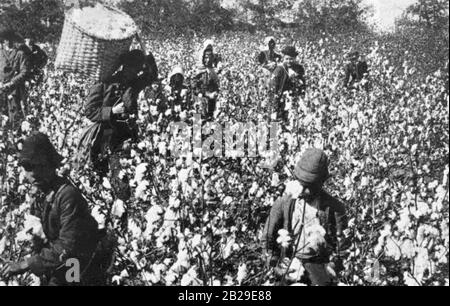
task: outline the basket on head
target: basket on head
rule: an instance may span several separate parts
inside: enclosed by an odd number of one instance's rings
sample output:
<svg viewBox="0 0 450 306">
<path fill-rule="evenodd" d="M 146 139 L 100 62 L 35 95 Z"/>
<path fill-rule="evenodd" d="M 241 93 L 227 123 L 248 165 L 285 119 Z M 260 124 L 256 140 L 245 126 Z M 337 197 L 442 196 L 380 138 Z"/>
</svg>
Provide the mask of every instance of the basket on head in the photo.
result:
<svg viewBox="0 0 450 306">
<path fill-rule="evenodd" d="M 57 51 L 55 64 L 56 68 L 69 72 L 74 72 L 79 73 L 95 81 L 103 80 L 111 75 L 118 67 L 118 59 L 122 53 L 129 51 L 133 38 L 137 31 L 136 25 L 130 16 L 117 9 L 101 5 L 97 5 L 95 8 L 74 9 L 70 10 L 66 15 L 61 38 Z"/>
</svg>

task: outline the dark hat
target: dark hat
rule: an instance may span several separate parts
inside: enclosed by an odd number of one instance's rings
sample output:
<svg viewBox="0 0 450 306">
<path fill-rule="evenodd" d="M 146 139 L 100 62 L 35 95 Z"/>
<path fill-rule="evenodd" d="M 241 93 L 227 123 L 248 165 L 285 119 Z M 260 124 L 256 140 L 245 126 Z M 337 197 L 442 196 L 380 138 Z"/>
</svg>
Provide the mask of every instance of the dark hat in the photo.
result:
<svg viewBox="0 0 450 306">
<path fill-rule="evenodd" d="M 354 60 L 358 59 L 358 58 L 360 55 L 358 51 L 350 51 L 347 55 L 346 57 L 348 57 L 346 58 L 350 60 Z"/>
<path fill-rule="evenodd" d="M 11 29 L 5 29 L 1 31 L 0 32 L 0 41 L 8 40 L 9 41 L 21 43 L 24 41 L 21 35 Z"/>
<path fill-rule="evenodd" d="M 296 50 L 294 46 L 286 46 L 282 51 L 283 54 L 286 55 L 293 57 L 297 57 L 298 56 L 298 52 Z"/>
<path fill-rule="evenodd" d="M 322 184 L 329 177 L 328 166 L 328 158 L 322 150 L 313 148 L 311 149 L 307 149 L 296 166 L 294 173 L 298 180 L 305 183 L 314 185 L 318 184 Z"/>
<path fill-rule="evenodd" d="M 45 134 L 38 132 L 34 132 L 27 138 L 23 141 L 22 149 L 19 154 L 18 158 L 20 164 L 29 163 L 33 165 L 41 165 L 49 163 L 57 168 L 60 167 L 63 158 L 60 154 L 59 155 L 47 136 Z"/>
<path fill-rule="evenodd" d="M 134 50 L 129 51 L 121 55 L 120 60 L 120 64 L 125 66 L 138 67 L 142 67 L 146 61 L 146 57 L 143 51 L 138 49 L 134 49 Z"/>
</svg>

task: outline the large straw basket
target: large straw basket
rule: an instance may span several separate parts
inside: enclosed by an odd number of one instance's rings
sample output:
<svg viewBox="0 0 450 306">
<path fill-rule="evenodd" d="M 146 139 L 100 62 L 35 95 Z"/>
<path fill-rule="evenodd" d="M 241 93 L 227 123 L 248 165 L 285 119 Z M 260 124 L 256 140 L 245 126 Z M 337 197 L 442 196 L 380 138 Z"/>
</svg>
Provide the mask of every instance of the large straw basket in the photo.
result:
<svg viewBox="0 0 450 306">
<path fill-rule="evenodd" d="M 131 44 L 133 39 L 133 35 L 119 39 L 107 39 L 95 33 L 89 33 L 81 26 L 75 23 L 72 17 L 73 9 L 66 14 L 61 39 L 57 51 L 55 63 L 56 68 L 66 71 L 79 73 L 88 78 L 94 81 L 103 80 L 111 75 L 118 67 L 118 60 L 120 55 L 129 50 Z M 124 13 L 116 9 L 109 7 L 104 7 L 117 13 L 129 16 Z"/>
</svg>

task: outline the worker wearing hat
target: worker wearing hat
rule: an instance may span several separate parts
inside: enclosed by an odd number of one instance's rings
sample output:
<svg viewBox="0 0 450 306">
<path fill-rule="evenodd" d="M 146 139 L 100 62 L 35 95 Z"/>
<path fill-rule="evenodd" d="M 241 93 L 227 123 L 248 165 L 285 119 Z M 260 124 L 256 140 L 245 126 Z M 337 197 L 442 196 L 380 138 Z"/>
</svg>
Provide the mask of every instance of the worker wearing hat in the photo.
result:
<svg viewBox="0 0 450 306">
<path fill-rule="evenodd" d="M 276 110 L 278 118 L 287 121 L 288 114 L 285 110 L 285 103 L 283 95 L 288 92 L 294 96 L 303 95 L 306 87 L 305 70 L 303 66 L 296 61 L 298 53 L 294 46 L 286 46 L 282 51 L 283 56 L 282 63 L 276 67 L 272 74 L 270 86 L 272 96 L 272 110 Z"/>
<path fill-rule="evenodd" d="M 71 284 L 66 277 L 66 260 L 75 258 L 80 264 L 80 281 L 74 280 L 74 285 L 80 285 L 88 278 L 88 274 L 82 272 L 88 270 L 89 263 L 99 240 L 98 224 L 91 215 L 87 204 L 80 191 L 65 178 L 56 175 L 56 169 L 60 167 L 63 158 L 55 149 L 48 137 L 44 134 L 36 132 L 23 141 L 22 149 L 18 155 L 19 164 L 23 169 L 25 178 L 33 187 L 30 196 L 34 199 L 31 209 L 31 213 L 40 219 L 45 237 L 33 237 L 35 254 L 17 263 L 7 263 L 0 271 L 1 276 L 6 277 L 21 274 L 29 271 L 38 276 L 42 277 L 43 284 L 52 285 L 66 285 Z"/>
<path fill-rule="evenodd" d="M 19 120 L 25 115 L 23 107 L 26 96 L 25 81 L 29 74 L 30 66 L 28 56 L 24 51 L 19 48 L 22 43 L 23 45 L 23 38 L 13 30 L 8 29 L 0 32 L 0 112 L 5 115 L 8 116 L 13 128 L 20 126 Z"/>
<path fill-rule="evenodd" d="M 271 265 L 275 265 L 283 254 L 285 257 L 294 256 L 300 259 L 312 285 L 332 285 L 334 281 L 327 268 L 332 251 L 338 248 L 344 234 L 347 224 L 346 210 L 343 204 L 323 190 L 323 184 L 329 178 L 328 163 L 328 156 L 321 149 L 307 149 L 302 156 L 295 168 L 294 174 L 298 182 L 294 190 L 286 190 L 284 195 L 276 201 L 272 207 L 265 226 L 262 239 L 268 257 L 268 261 Z M 286 230 L 292 236 L 292 241 L 285 254 L 281 252 L 281 248 L 277 241 L 280 229 Z M 282 270 L 286 268 L 281 257 L 281 265 L 276 268 Z"/>
<path fill-rule="evenodd" d="M 368 72 L 368 66 L 366 61 L 362 60 L 359 51 L 351 50 L 346 54 L 346 58 L 347 62 L 345 66 L 344 73 L 343 85 L 347 88 L 356 88 L 359 83 L 361 82 Z M 367 90 L 367 85 L 366 88 Z"/>
<path fill-rule="evenodd" d="M 265 39 L 264 44 L 264 49 L 260 52 L 259 53 L 257 59 L 258 63 L 265 69 L 270 72 L 272 72 L 276 67 L 278 63 L 282 60 L 282 56 L 276 52 L 275 51 L 276 43 L 276 39 L 272 36 L 270 36 Z"/>
<path fill-rule="evenodd" d="M 85 115 L 92 123 L 84 132 L 79 143 L 78 161 L 81 166 L 87 165 L 86 161 L 91 161 L 95 171 L 103 178 L 110 172 L 112 185 L 117 197 L 125 202 L 131 195 L 128 177 L 120 177 L 121 168 L 120 159 L 126 157 L 129 153 L 129 143 L 137 141 L 138 134 L 137 120 L 138 112 L 138 94 L 157 79 L 157 67 L 152 54 L 146 55 L 140 50 L 133 50 L 123 54 L 120 58 L 118 71 L 108 78 L 94 85 L 90 89 L 84 111 Z"/>
</svg>

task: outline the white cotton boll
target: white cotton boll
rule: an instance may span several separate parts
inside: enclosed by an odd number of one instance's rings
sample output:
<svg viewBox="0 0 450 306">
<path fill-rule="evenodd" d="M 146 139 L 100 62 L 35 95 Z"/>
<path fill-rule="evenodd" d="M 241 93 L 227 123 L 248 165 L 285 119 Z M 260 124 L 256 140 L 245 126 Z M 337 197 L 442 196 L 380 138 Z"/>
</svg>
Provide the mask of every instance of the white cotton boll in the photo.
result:
<svg viewBox="0 0 450 306">
<path fill-rule="evenodd" d="M 254 195 L 257 191 L 259 186 L 257 182 L 253 182 L 253 183 L 249 191 L 250 196 L 251 195 Z"/>
<path fill-rule="evenodd" d="M 174 197 L 170 197 L 169 200 L 169 206 L 174 209 L 178 209 L 180 207 L 181 203 L 181 202 L 178 198 Z"/>
<path fill-rule="evenodd" d="M 224 206 L 225 205 L 229 205 L 233 202 L 233 198 L 229 196 L 228 196 L 224 198 L 222 202 Z"/>
<path fill-rule="evenodd" d="M 150 112 L 152 116 L 157 116 L 159 113 L 156 105 L 151 105 L 150 108 Z"/>
<path fill-rule="evenodd" d="M 172 228 L 175 226 L 175 222 L 177 221 L 179 216 L 178 215 L 176 212 L 171 209 L 167 209 L 164 215 L 164 219 L 163 228 L 170 227 L 168 228 Z"/>
<path fill-rule="evenodd" d="M 135 221 L 133 220 L 129 220 L 128 223 L 128 229 L 131 234 L 132 234 L 133 238 L 138 238 L 142 235 L 142 231 Z"/>
<path fill-rule="evenodd" d="M 40 218 L 37 217 L 32 215 L 26 215 L 25 218 L 23 231 L 29 233 L 34 236 L 41 237 L 39 238 L 45 239 L 45 236 Z"/>
<path fill-rule="evenodd" d="M 188 176 L 189 178 L 189 171 L 186 169 L 181 169 L 178 173 L 178 180 L 182 183 L 183 183 L 187 182 Z"/>
<path fill-rule="evenodd" d="M 302 192 L 303 191 L 303 187 L 300 183 L 299 181 L 295 180 L 293 181 L 288 181 L 286 184 L 285 193 L 291 195 L 293 199 L 297 199 Z"/>
<path fill-rule="evenodd" d="M 196 236 L 195 234 L 191 241 L 191 244 L 193 248 L 200 247 L 202 242 L 202 238 L 200 234 L 196 234 Z"/>
<path fill-rule="evenodd" d="M 21 125 L 21 128 L 22 132 L 26 132 L 25 133 L 30 131 L 31 130 L 31 126 L 29 122 L 25 121 L 23 121 Z"/>
<path fill-rule="evenodd" d="M 1 254 L 5 251 L 7 244 L 7 237 L 5 236 L 2 237 L 4 238 L 0 239 L 0 255 L 3 255 Z"/>
<path fill-rule="evenodd" d="M 247 277 L 247 265 L 244 263 L 242 263 L 238 268 L 237 279 L 238 285 L 241 285 L 242 281 Z"/>
<path fill-rule="evenodd" d="M 148 198 L 148 193 L 147 191 L 150 184 L 148 181 L 145 180 L 140 182 L 135 191 L 135 197 L 136 199 L 140 199 L 146 201 Z"/>
<path fill-rule="evenodd" d="M 109 181 L 105 176 L 103 179 L 102 186 L 107 189 L 110 190 L 112 189 L 112 187 Z"/>
<path fill-rule="evenodd" d="M 288 274 L 288 279 L 291 281 L 299 281 L 302 276 L 304 273 L 304 268 L 301 262 L 298 258 L 294 257 L 294 258 L 291 263 L 290 267 L 290 271 L 291 270 L 293 271 Z"/>
<path fill-rule="evenodd" d="M 98 3 L 95 7 L 86 7 L 73 10 L 70 16 L 72 21 L 82 28 L 86 32 L 91 34 L 95 33 L 99 38 L 110 40 L 128 38 L 137 32 L 137 28 L 135 23 L 131 17 L 127 15 L 119 14 L 116 12 L 106 8 Z"/>
<path fill-rule="evenodd" d="M 367 177 L 363 177 L 361 181 L 361 187 L 365 187 L 369 185 L 369 179 Z"/>
<path fill-rule="evenodd" d="M 288 247 L 291 241 L 291 238 L 289 234 L 286 230 L 282 229 L 278 231 L 279 236 L 276 241 L 278 241 L 276 242 L 282 246 L 280 247 L 286 248 Z"/>
<path fill-rule="evenodd" d="M 280 181 L 278 173 L 273 173 L 272 175 L 271 186 L 274 187 L 278 186 L 280 182 Z"/>
<path fill-rule="evenodd" d="M 417 205 L 417 210 L 414 211 L 413 214 L 416 218 L 420 218 L 421 216 L 425 216 L 430 212 L 430 208 L 428 204 L 425 202 L 418 202 Z"/>
<path fill-rule="evenodd" d="M 111 211 L 112 214 L 117 217 L 122 217 L 125 212 L 126 211 L 124 202 L 122 200 L 118 199 L 113 203 L 113 205 Z"/>
<path fill-rule="evenodd" d="M 17 245 L 18 242 L 31 241 L 32 237 L 31 235 L 24 231 L 20 231 L 20 232 L 16 234 L 15 241 Z"/>
<path fill-rule="evenodd" d="M 167 148 L 166 143 L 163 141 L 162 141 L 158 143 L 158 148 L 159 154 L 164 156 L 165 154 L 166 156 Z"/>
<path fill-rule="evenodd" d="M 105 215 L 102 213 L 101 212 L 99 207 L 97 206 L 96 206 L 92 209 L 91 214 L 97 222 L 99 227 L 99 229 L 101 229 L 105 227 Z"/>
<path fill-rule="evenodd" d="M 177 169 L 175 167 L 171 167 L 169 172 L 169 176 L 176 176 L 177 174 Z"/>
<path fill-rule="evenodd" d="M 148 164 L 146 163 L 142 163 L 137 166 L 136 165 L 135 172 L 135 176 L 134 180 L 139 183 L 140 182 L 144 179 L 146 173 L 148 168 Z"/>
</svg>

